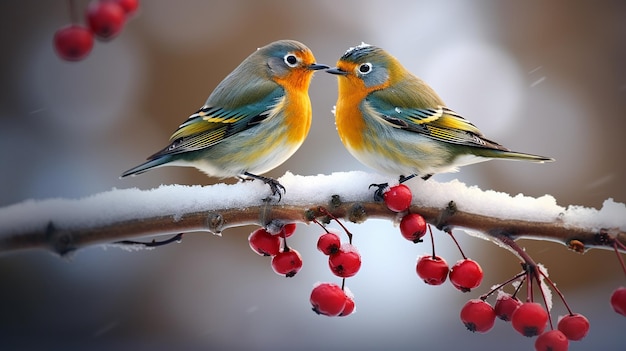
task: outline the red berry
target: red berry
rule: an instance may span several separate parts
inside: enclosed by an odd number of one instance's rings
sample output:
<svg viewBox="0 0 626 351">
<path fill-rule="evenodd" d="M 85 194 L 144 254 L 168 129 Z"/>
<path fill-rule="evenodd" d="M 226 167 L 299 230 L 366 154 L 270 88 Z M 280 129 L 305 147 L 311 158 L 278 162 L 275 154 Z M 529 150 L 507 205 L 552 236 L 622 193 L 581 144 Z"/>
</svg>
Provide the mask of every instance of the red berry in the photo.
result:
<svg viewBox="0 0 626 351">
<path fill-rule="evenodd" d="M 293 249 L 289 249 L 288 251 L 283 251 L 272 257 L 271 264 L 272 267 L 275 272 L 280 275 L 284 275 L 287 277 L 292 277 L 299 272 L 302 267 L 303 263 L 301 256 L 297 251 Z"/>
<path fill-rule="evenodd" d="M 496 315 L 492 306 L 483 300 L 479 299 L 472 299 L 464 305 L 460 313 L 461 320 L 469 331 L 483 333 L 489 331 L 494 326 Z"/>
<path fill-rule="evenodd" d="M 391 187 L 388 191 L 383 194 L 384 201 L 390 210 L 396 212 L 402 212 L 408 209 L 412 201 L 412 194 L 410 188 L 403 184 L 398 184 L 398 185 Z"/>
<path fill-rule="evenodd" d="M 321 235 L 318 240 L 317 245 L 318 250 L 326 255 L 330 255 L 338 252 L 341 245 L 340 239 L 337 234 L 332 232 L 328 232 Z"/>
<path fill-rule="evenodd" d="M 614 310 L 619 314 L 626 316 L 626 287 L 619 287 L 613 292 L 611 297 L 610 302 Z"/>
<path fill-rule="evenodd" d="M 522 303 L 520 300 L 507 293 L 499 293 L 499 294 L 494 307 L 495 312 L 498 318 L 505 321 L 510 321 L 513 313 Z"/>
<path fill-rule="evenodd" d="M 404 216 L 400 223 L 400 230 L 403 237 L 410 241 L 416 243 L 420 242 L 422 237 L 425 235 L 427 226 L 425 220 L 421 215 L 412 213 Z"/>
<path fill-rule="evenodd" d="M 340 316 L 347 316 L 353 313 L 355 309 L 355 303 L 353 298 L 347 294 L 346 295 L 346 303 L 342 311 L 339 315 Z"/>
<path fill-rule="evenodd" d="M 355 247 L 350 244 L 345 244 L 340 247 L 338 252 L 334 253 L 329 256 L 329 267 L 334 274 L 339 277 L 345 278 L 354 276 L 359 270 L 361 266 L 361 257 Z"/>
<path fill-rule="evenodd" d="M 418 259 L 416 267 L 416 271 L 419 277 L 424 280 L 425 283 L 431 285 L 441 285 L 447 278 L 449 269 L 447 264 L 445 260 L 439 256 L 425 255 Z"/>
<path fill-rule="evenodd" d="M 263 228 L 259 228 L 250 234 L 248 238 L 250 247 L 258 254 L 264 256 L 273 256 L 278 254 L 280 250 L 281 242 L 279 235 L 273 235 L 268 232 Z"/>
<path fill-rule="evenodd" d="M 283 225 L 281 229 L 280 236 L 284 237 L 285 238 L 292 236 L 296 229 L 296 223 L 288 223 L 284 225 Z"/>
<path fill-rule="evenodd" d="M 538 336 L 535 342 L 535 350 L 540 351 L 567 351 L 569 342 L 565 335 L 561 331 L 557 330 L 550 330 Z"/>
<path fill-rule="evenodd" d="M 558 323 L 557 329 L 561 331 L 569 340 L 576 341 L 583 339 L 587 334 L 589 330 L 590 325 L 588 319 L 581 314 L 575 313 L 576 314 L 567 315 L 561 318 Z"/>
<path fill-rule="evenodd" d="M 119 34 L 123 28 L 125 21 L 125 13 L 123 8 L 118 3 L 110 1 L 100 1 L 94 0 L 89 5 L 87 9 L 87 22 L 91 30 L 98 38 L 106 40 L 111 39 Z"/>
<path fill-rule="evenodd" d="M 478 263 L 471 259 L 464 259 L 456 262 L 450 269 L 449 277 L 451 282 L 455 287 L 463 292 L 468 292 L 480 285 L 483 277 L 483 273 L 482 269 Z"/>
<path fill-rule="evenodd" d="M 124 11 L 127 16 L 133 15 L 139 6 L 139 0 L 104 0 L 106 1 L 110 1 L 118 4 Z"/>
<path fill-rule="evenodd" d="M 56 31 L 54 37 L 54 47 L 58 55 L 63 59 L 69 61 L 78 61 L 84 59 L 89 54 L 93 47 L 94 41 L 92 32 L 86 28 L 78 25 L 73 24 L 64 27 Z"/>
<path fill-rule="evenodd" d="M 525 302 L 514 311 L 511 317 L 511 321 L 513 328 L 523 335 L 530 337 L 540 335 L 546 327 L 548 320 L 548 315 L 545 309 L 540 304 L 532 302 Z"/>
<path fill-rule="evenodd" d="M 329 283 L 321 283 L 316 285 L 312 291 L 310 297 L 310 302 L 311 302 L 313 311 L 319 314 L 330 316 L 338 316 L 345 308 L 347 298 L 344 292 L 337 284 Z"/>
</svg>

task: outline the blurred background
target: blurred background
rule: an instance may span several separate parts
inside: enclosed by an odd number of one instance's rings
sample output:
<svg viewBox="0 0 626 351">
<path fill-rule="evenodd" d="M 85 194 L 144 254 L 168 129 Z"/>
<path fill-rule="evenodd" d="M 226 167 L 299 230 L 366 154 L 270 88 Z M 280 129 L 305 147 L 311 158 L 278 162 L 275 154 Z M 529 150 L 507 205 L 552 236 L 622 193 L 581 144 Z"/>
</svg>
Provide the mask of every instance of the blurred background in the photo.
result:
<svg viewBox="0 0 626 351">
<path fill-rule="evenodd" d="M 334 64 L 347 48 L 364 42 L 380 46 L 396 56 L 407 68 L 430 83 L 453 109 L 467 117 L 489 137 L 515 150 L 551 156 L 558 162 L 543 165 L 496 161 L 465 167 L 460 173 L 433 177 L 437 182 L 458 179 L 481 188 L 537 196 L 552 194 L 559 203 L 599 207 L 607 197 L 626 202 L 624 151 L 626 147 L 626 2 L 614 1 L 386 1 L 145 1 L 117 39 L 97 43 L 89 57 L 80 63 L 64 63 L 53 52 L 53 32 L 70 22 L 66 1 L 7 0 L 0 2 L 0 45 L 5 53 L 0 58 L 0 207 L 31 199 L 58 197 L 76 198 L 116 188 L 151 188 L 164 184 L 210 184 L 218 181 L 189 168 L 162 168 L 131 179 L 118 179 L 119 175 L 165 145 L 174 129 L 201 105 L 215 86 L 256 48 L 278 39 L 297 39 L 311 47 L 319 63 Z M 325 257 L 314 248 L 320 228 L 301 224 L 290 244 L 304 255 L 304 269 L 291 280 L 274 275 L 267 258 L 257 256 L 248 248 L 247 237 L 254 227 L 227 230 L 222 238 L 201 234 L 187 235 L 182 243 L 149 251 L 131 252 L 98 246 L 77 251 L 69 260 L 41 251 L 11 253 L 0 257 L 0 349 L 5 350 L 167 350 L 222 349 L 239 350 L 488 349 L 531 350 L 534 340 L 522 337 L 500 320 L 486 336 L 467 332 L 457 316 L 463 304 L 520 271 L 517 259 L 503 249 L 459 232 L 457 236 L 467 254 L 481 263 L 486 273 L 481 288 L 464 295 L 448 284 L 437 287 L 426 286 L 415 274 L 415 259 L 429 250 L 428 245 L 410 245 L 389 222 L 372 221 L 351 227 L 364 260 L 361 272 L 346 283 L 355 295 L 357 313 L 346 318 L 327 318 L 311 313 L 308 298 L 316 281 L 340 281 L 329 272 Z M 522 241 L 535 260 L 544 263 L 574 309 L 591 319 L 591 331 L 584 341 L 571 343 L 570 350 L 624 350 L 626 319 L 612 312 L 608 297 L 625 279 L 612 252 L 595 250 L 581 256 L 556 243 Z M 310 89 L 315 118 L 308 139 L 293 158 L 267 175 L 279 177 L 287 171 L 304 175 L 366 169 L 347 153 L 337 137 L 331 112 L 336 99 L 336 77 L 318 71 Z M 448 238 L 436 232 L 438 252 L 452 265 L 460 256 Z M 565 314 L 564 305 L 555 300 L 554 316 Z M 80 13 L 89 2 L 75 1 Z"/>
</svg>

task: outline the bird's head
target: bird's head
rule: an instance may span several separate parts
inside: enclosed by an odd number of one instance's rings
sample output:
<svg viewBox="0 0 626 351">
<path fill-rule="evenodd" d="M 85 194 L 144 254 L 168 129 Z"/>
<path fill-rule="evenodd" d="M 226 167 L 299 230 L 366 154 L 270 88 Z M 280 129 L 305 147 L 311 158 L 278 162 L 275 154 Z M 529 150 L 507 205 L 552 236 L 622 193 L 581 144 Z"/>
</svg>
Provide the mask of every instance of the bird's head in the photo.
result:
<svg viewBox="0 0 626 351">
<path fill-rule="evenodd" d="M 336 67 L 326 70 L 327 73 L 336 74 L 339 78 L 340 90 L 343 85 L 350 86 L 354 89 L 363 89 L 367 92 L 384 88 L 401 78 L 405 70 L 397 60 L 391 55 L 382 49 L 368 44 L 363 43 L 347 50 L 339 60 Z"/>
<path fill-rule="evenodd" d="M 313 74 L 317 70 L 328 69 L 327 65 L 320 64 L 316 63 L 315 57 L 310 49 L 300 42 L 292 40 L 280 40 L 269 44 L 259 49 L 251 55 L 251 62 L 262 67 L 271 79 L 282 85 L 308 89 L 309 84 Z"/>
</svg>

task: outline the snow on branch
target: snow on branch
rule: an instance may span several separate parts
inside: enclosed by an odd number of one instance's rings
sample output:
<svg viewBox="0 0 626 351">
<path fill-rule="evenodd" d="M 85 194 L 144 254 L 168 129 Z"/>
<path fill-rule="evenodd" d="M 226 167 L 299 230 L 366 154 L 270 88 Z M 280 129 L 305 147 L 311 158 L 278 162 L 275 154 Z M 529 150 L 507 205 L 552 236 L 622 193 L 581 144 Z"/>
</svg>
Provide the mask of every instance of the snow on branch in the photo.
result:
<svg viewBox="0 0 626 351">
<path fill-rule="evenodd" d="M 288 190 L 280 202 L 261 200 L 269 195 L 269 188 L 260 181 L 247 181 L 229 185 L 193 186 L 169 185 L 150 190 L 128 189 L 115 189 L 80 199 L 63 199 L 29 200 L 0 209 L 0 254 L 16 250 L 40 248 L 52 250 L 62 255 L 88 245 L 101 244 L 142 237 L 203 231 L 218 234 L 230 227 L 254 224 L 271 227 L 290 222 L 310 222 L 313 218 L 324 217 L 321 206 L 338 218 L 359 223 L 371 218 L 397 220 L 399 214 L 389 211 L 384 204 L 373 201 L 373 190 L 367 189 L 371 183 L 385 183 L 396 184 L 397 180 L 363 172 L 344 172 L 327 175 L 300 176 L 287 173 L 278 180 Z M 428 222 L 441 229 L 460 228 L 495 242 L 522 237 L 560 242 L 581 253 L 590 247 L 613 248 L 614 239 L 626 245 L 626 205 L 607 199 L 600 210 L 578 206 L 561 207 L 550 195 L 534 198 L 521 195 L 511 196 L 507 194 L 465 185 L 457 180 L 444 183 L 418 180 L 407 182 L 413 193 L 411 212 L 420 213 Z"/>
</svg>

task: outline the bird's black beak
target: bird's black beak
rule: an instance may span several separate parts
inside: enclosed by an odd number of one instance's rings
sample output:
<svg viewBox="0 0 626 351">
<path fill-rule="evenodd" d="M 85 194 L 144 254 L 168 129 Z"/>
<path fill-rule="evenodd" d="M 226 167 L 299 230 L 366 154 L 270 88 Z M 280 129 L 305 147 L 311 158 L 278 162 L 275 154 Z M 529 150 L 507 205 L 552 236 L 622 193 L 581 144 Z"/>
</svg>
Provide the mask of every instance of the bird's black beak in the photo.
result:
<svg viewBox="0 0 626 351">
<path fill-rule="evenodd" d="M 320 70 L 327 69 L 330 67 L 327 65 L 314 63 L 314 64 L 309 65 L 308 68 L 310 70 Z"/>
<path fill-rule="evenodd" d="M 347 72 L 342 70 L 337 67 L 333 68 L 330 68 L 326 70 L 326 72 L 331 74 L 338 75 L 346 75 L 349 73 Z"/>
</svg>

